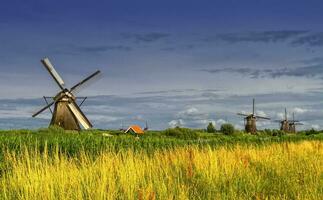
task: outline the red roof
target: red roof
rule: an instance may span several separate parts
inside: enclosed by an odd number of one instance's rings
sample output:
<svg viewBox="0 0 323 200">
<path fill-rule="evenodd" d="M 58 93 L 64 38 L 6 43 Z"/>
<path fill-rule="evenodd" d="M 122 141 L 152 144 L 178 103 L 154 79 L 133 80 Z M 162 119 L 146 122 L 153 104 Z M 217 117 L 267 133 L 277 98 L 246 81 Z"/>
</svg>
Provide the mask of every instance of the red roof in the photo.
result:
<svg viewBox="0 0 323 200">
<path fill-rule="evenodd" d="M 136 125 L 133 125 L 129 127 L 126 131 L 126 133 L 131 129 L 132 129 L 134 133 L 139 134 L 144 134 L 144 132 L 140 126 Z"/>
</svg>

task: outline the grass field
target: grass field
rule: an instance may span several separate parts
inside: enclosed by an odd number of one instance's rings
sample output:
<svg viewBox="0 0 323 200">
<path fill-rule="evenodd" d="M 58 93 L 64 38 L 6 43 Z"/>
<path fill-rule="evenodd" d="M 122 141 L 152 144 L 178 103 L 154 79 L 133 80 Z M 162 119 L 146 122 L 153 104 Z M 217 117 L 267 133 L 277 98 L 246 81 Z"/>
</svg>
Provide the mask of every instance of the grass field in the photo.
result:
<svg viewBox="0 0 323 200">
<path fill-rule="evenodd" d="M 121 134 L 117 131 L 108 131 L 113 137 L 104 137 L 105 131 L 92 130 L 79 133 L 68 132 L 58 129 L 43 129 L 35 131 L 26 130 L 14 131 L 0 131 L 0 199 L 323 199 L 323 134 L 304 135 L 306 134 L 272 136 L 262 135 L 254 136 L 241 133 L 230 136 L 219 134 L 211 134 L 199 131 L 193 137 L 171 136 L 158 131 L 153 131 L 138 139 L 133 136 Z"/>
</svg>

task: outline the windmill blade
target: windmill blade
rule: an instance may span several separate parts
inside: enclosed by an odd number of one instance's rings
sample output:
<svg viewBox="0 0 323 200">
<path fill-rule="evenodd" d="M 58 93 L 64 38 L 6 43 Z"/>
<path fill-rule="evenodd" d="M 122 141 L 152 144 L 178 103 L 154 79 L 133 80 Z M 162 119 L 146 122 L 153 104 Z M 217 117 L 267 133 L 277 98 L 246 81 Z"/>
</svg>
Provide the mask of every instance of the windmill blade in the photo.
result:
<svg viewBox="0 0 323 200">
<path fill-rule="evenodd" d="M 237 115 L 244 116 L 246 117 L 250 115 L 247 114 L 239 113 L 237 113 Z"/>
<path fill-rule="evenodd" d="M 255 115 L 255 99 L 253 97 L 253 110 L 252 114 Z"/>
<path fill-rule="evenodd" d="M 270 118 L 266 117 L 259 116 L 255 116 L 256 118 L 263 119 L 270 120 Z"/>
<path fill-rule="evenodd" d="M 55 103 L 63 98 L 65 96 L 61 96 L 61 97 L 56 99 L 50 103 L 47 103 L 47 105 L 31 116 L 34 117 L 35 117 L 41 113 L 45 110 L 49 108 Z"/>
<path fill-rule="evenodd" d="M 84 97 L 82 101 L 78 106 L 81 107 L 83 103 L 84 103 L 87 98 L 88 97 Z"/>
<path fill-rule="evenodd" d="M 58 85 L 63 91 L 64 88 L 64 84 L 65 84 L 64 82 L 57 72 L 53 66 L 50 62 L 48 58 L 45 58 L 41 60 L 42 63 L 48 71 Z"/>
<path fill-rule="evenodd" d="M 73 114 L 77 119 L 82 126 L 86 129 L 88 129 L 92 127 L 92 125 L 89 120 L 88 120 L 84 114 L 80 109 L 77 104 L 73 101 L 72 101 L 68 103 L 68 106 L 71 111 Z"/>
<path fill-rule="evenodd" d="M 44 99 L 47 105 L 48 105 L 48 102 L 46 97 L 44 95 L 43 97 Z M 49 106 L 49 109 L 52 115 L 52 113 L 53 113 L 51 108 Z"/>
<path fill-rule="evenodd" d="M 32 117 L 35 117 L 41 113 L 45 110 L 47 109 L 55 103 L 55 101 L 54 101 L 50 103 L 44 107 L 34 114 L 33 113 Z"/>
<path fill-rule="evenodd" d="M 80 82 L 73 86 L 70 90 L 70 92 L 71 92 L 76 89 L 76 88 L 80 86 L 92 78 L 100 73 L 100 70 L 98 70 L 92 74 Z"/>
</svg>

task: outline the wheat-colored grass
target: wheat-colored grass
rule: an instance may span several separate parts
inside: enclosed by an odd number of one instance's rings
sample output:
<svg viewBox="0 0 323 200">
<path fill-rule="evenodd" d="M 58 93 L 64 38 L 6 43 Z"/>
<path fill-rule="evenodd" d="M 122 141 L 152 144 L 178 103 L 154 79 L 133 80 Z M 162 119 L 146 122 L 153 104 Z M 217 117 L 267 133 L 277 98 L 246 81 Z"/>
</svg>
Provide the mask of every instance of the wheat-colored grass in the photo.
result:
<svg viewBox="0 0 323 200">
<path fill-rule="evenodd" d="M 94 157 L 83 152 L 76 156 L 70 157 L 60 152 L 59 148 L 50 156 L 46 149 L 42 154 L 37 150 L 31 151 L 27 149 L 21 153 L 6 152 L 4 160 L 4 171 L 0 177 L 0 199 L 323 199 L 323 143 L 319 141 L 306 141 L 298 143 L 289 143 L 273 144 L 260 147 L 250 146 L 221 147 L 217 149 L 189 147 L 181 147 L 171 150 L 157 150 L 153 153 L 139 152 L 135 153 L 130 150 L 119 153 L 109 152 L 103 152 L 99 155 Z"/>
</svg>

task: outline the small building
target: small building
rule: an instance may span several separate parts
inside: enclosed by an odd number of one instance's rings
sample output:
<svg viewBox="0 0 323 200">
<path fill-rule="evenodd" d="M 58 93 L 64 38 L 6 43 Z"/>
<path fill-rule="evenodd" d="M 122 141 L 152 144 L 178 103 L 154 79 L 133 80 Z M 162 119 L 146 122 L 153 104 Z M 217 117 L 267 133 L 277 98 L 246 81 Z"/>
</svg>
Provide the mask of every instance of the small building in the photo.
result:
<svg viewBox="0 0 323 200">
<path fill-rule="evenodd" d="M 136 125 L 131 125 L 125 132 L 125 133 L 129 133 L 139 135 L 143 135 L 144 133 L 144 132 L 140 126 Z"/>
</svg>

